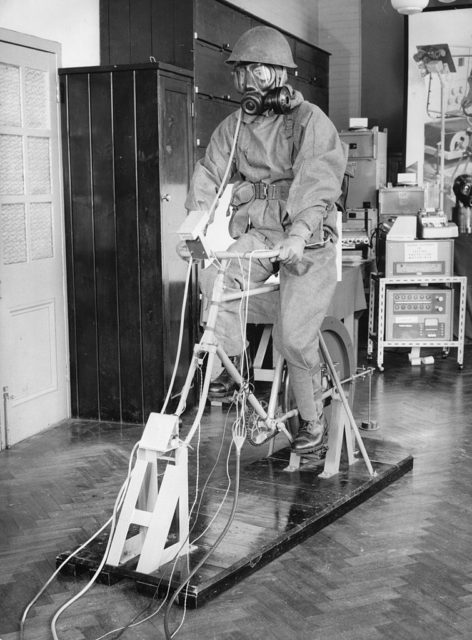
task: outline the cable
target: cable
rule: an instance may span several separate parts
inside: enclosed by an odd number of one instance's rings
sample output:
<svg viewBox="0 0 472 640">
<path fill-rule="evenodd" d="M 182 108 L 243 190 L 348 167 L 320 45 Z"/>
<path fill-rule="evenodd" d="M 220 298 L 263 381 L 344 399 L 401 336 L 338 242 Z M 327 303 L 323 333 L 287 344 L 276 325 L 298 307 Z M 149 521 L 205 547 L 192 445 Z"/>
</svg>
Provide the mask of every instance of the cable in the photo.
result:
<svg viewBox="0 0 472 640">
<path fill-rule="evenodd" d="M 209 558 L 224 538 L 231 526 L 237 509 L 239 494 L 240 470 L 240 452 L 245 436 L 238 427 L 233 428 L 233 443 L 236 449 L 236 472 L 234 496 L 232 509 L 227 522 L 225 526 L 215 542 L 204 556 L 192 570 L 186 579 L 174 592 L 166 608 L 164 619 L 164 628 L 166 640 L 172 640 L 182 625 L 182 622 L 178 628 L 171 633 L 169 627 L 168 617 L 173 604 L 184 587 L 186 587 L 192 578 Z"/>
<path fill-rule="evenodd" d="M 159 590 L 159 588 L 165 576 L 163 576 L 156 587 L 151 602 L 147 605 L 130 620 L 125 626 L 113 629 L 95 640 L 102 640 L 113 633 L 118 633 L 114 640 L 118 640 L 128 628 L 134 628 L 148 621 L 159 614 L 169 595 L 173 577 L 180 555 L 180 551 L 188 540 L 188 536 L 183 543 L 181 548 L 176 555 L 168 581 L 167 592 L 163 600 L 156 609 L 148 616 L 136 622 L 137 618 L 145 614 L 147 610 L 151 607 Z M 188 515 L 192 517 L 199 493 L 200 495 L 193 524 L 189 532 L 189 537 L 192 532 L 197 522 L 197 517 L 200 511 L 202 501 L 209 481 L 216 468 L 222 452 L 226 433 L 229 413 L 233 405 L 231 404 L 227 412 L 222 432 L 220 444 L 215 462 L 209 474 L 201 491 L 198 490 L 199 477 L 197 473 L 195 498 Z M 227 469 L 227 476 L 229 480 L 226 491 L 214 515 L 208 525 L 195 539 L 191 540 L 191 544 L 195 544 L 209 529 L 218 515 L 226 500 L 231 484 L 231 480 Z M 200 439 L 199 437 L 197 449 L 197 464 L 199 459 Z"/>
<path fill-rule="evenodd" d="M 139 445 L 139 440 L 134 446 L 130 458 L 127 477 L 120 490 L 115 501 L 111 518 L 111 526 L 106 548 L 101 561 L 92 577 L 82 590 L 61 606 L 54 616 L 51 622 L 51 630 L 54 640 L 59 640 L 56 630 L 56 624 L 59 617 L 64 611 L 81 597 L 92 587 L 106 563 L 113 538 L 116 524 L 117 514 L 121 506 L 129 484 L 131 475 L 131 462 L 135 452 Z"/>
<path fill-rule="evenodd" d="M 182 302 L 179 332 L 177 351 L 171 379 L 169 384 L 169 388 L 163 405 L 160 413 L 165 413 L 169 401 L 171 397 L 172 390 L 178 370 L 178 365 L 180 360 L 185 319 L 185 314 L 187 303 L 188 293 L 193 263 L 191 255 L 188 262 L 188 267 L 186 277 L 183 300 Z"/>
<path fill-rule="evenodd" d="M 136 443 L 131 452 L 128 465 L 128 474 L 118 493 L 114 506 L 112 515 L 107 522 L 86 541 L 70 554 L 66 558 L 53 573 L 43 586 L 30 602 L 26 606 L 20 621 L 20 640 L 24 640 L 24 630 L 27 616 L 31 608 L 67 563 L 99 535 L 113 522 L 116 515 L 117 510 L 121 507 L 124 496 L 129 483 L 131 472 L 131 464 L 139 443 Z M 108 540 L 111 540 L 112 535 L 111 533 Z M 107 555 L 108 547 L 105 553 Z"/>
<path fill-rule="evenodd" d="M 239 134 L 240 127 L 242 119 L 242 109 L 239 109 L 237 119 L 236 126 L 228 159 L 223 176 L 220 183 L 217 193 L 210 207 L 209 213 L 210 220 L 215 210 L 219 200 L 226 186 L 226 182 L 230 171 L 234 155 L 236 149 L 237 141 Z"/>
</svg>

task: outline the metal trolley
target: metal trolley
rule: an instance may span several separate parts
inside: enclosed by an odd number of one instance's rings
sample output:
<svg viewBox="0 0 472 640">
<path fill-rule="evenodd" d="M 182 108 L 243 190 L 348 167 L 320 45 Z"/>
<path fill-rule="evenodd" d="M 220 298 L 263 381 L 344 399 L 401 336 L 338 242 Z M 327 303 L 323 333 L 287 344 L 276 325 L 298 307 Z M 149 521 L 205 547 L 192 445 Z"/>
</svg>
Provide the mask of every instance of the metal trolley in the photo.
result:
<svg viewBox="0 0 472 640">
<path fill-rule="evenodd" d="M 467 276 L 438 276 L 382 277 L 378 274 L 370 274 L 370 286 L 368 332 L 367 357 L 372 360 L 375 342 L 377 349 L 377 366 L 380 372 L 384 370 L 384 348 L 389 347 L 411 347 L 413 351 L 423 347 L 442 347 L 447 353 L 450 347 L 457 348 L 457 360 L 459 368 L 463 367 L 465 328 Z M 387 315 L 386 310 L 386 299 L 388 290 L 399 285 L 409 286 L 413 285 L 424 286 L 446 284 L 459 289 L 458 319 L 457 330 L 457 339 L 405 339 L 399 338 L 387 339 L 386 332 Z M 451 316 L 453 317 L 454 309 L 452 309 Z"/>
</svg>

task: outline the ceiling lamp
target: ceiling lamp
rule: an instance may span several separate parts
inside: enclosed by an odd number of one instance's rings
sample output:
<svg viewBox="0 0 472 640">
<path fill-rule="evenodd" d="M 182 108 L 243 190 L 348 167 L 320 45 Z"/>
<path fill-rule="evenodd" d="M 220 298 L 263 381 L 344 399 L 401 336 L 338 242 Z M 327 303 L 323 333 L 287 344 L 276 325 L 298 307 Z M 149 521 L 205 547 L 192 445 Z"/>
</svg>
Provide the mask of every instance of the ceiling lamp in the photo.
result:
<svg viewBox="0 0 472 640">
<path fill-rule="evenodd" d="M 401 14 L 409 15 L 421 12 L 428 4 L 428 0 L 391 0 L 392 7 L 396 10 Z"/>
</svg>

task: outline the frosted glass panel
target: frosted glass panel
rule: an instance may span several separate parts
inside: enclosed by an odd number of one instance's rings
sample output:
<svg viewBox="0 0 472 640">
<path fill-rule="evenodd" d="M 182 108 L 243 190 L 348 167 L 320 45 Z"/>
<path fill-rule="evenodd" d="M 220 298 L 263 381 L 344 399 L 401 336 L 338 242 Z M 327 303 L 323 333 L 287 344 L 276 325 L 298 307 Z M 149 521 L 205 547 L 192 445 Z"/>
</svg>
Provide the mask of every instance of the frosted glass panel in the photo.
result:
<svg viewBox="0 0 472 640">
<path fill-rule="evenodd" d="M 25 126 L 33 128 L 49 128 L 50 124 L 49 119 L 49 105 L 48 76 L 46 72 L 39 70 L 26 67 L 24 71 L 25 97 Z"/>
<path fill-rule="evenodd" d="M 22 141 L 22 136 L 2 134 L 0 137 L 0 195 L 24 195 L 24 190 L 23 154 Z"/>
<path fill-rule="evenodd" d="M 30 251 L 31 259 L 34 260 L 49 258 L 53 256 L 52 234 L 52 208 L 51 203 L 32 203 L 30 206 Z"/>
<path fill-rule="evenodd" d="M 0 220 L 3 254 L 3 264 L 9 264 L 26 262 L 27 258 L 26 235 L 25 208 L 23 204 L 3 204 L 1 210 L 1 215 Z"/>
<path fill-rule="evenodd" d="M 16 66 L 0 63 L 0 125 L 7 126 L 21 126 L 20 91 L 20 69 Z"/>
<path fill-rule="evenodd" d="M 33 195 L 43 194 L 50 194 L 51 190 L 50 169 L 50 152 L 49 139 L 42 137 L 28 137 L 27 142 L 28 170 L 28 187 L 29 193 Z"/>
</svg>

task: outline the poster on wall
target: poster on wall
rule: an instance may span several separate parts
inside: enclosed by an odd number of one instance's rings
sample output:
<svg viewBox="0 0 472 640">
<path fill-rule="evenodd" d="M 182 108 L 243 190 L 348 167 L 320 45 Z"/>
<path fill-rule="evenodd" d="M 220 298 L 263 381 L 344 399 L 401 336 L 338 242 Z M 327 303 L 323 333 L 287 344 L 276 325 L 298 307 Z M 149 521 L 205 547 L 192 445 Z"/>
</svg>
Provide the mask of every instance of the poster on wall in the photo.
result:
<svg viewBox="0 0 472 640">
<path fill-rule="evenodd" d="M 453 186 L 458 177 L 472 173 L 472 8 L 436 10 L 427 11 L 408 16 L 408 78 L 406 170 L 417 174 L 417 183 L 425 187 L 425 206 L 431 209 L 440 209 L 440 203 L 450 219 L 455 201 Z M 442 156 L 441 146 L 445 148 Z"/>
</svg>

